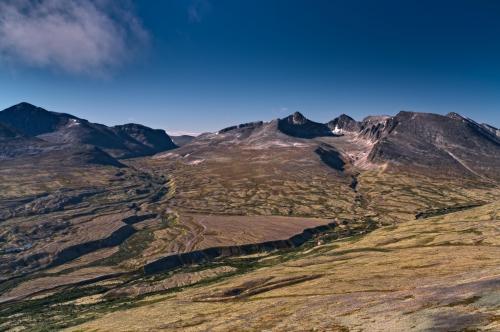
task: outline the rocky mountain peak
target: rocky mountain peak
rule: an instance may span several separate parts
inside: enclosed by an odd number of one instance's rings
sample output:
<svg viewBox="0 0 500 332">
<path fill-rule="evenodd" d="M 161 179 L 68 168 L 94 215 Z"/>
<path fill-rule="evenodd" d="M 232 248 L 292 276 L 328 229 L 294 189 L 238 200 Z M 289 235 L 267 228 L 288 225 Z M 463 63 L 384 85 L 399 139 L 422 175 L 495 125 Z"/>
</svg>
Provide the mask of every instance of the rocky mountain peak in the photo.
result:
<svg viewBox="0 0 500 332">
<path fill-rule="evenodd" d="M 297 111 L 292 114 L 292 123 L 296 125 L 299 125 L 304 124 L 308 121 L 301 113 Z"/>
<path fill-rule="evenodd" d="M 345 132 L 356 132 L 360 130 L 360 124 L 352 118 L 346 114 L 342 114 L 336 118 L 335 119 L 328 122 L 327 125 L 335 134 L 341 134 Z"/>
<path fill-rule="evenodd" d="M 278 129 L 282 132 L 290 136 L 305 138 L 310 138 L 324 136 L 333 136 L 331 131 L 326 124 L 319 123 L 309 120 L 299 112 L 296 112 L 283 119 L 278 119 Z"/>
<path fill-rule="evenodd" d="M 459 114 L 455 112 L 451 112 L 446 115 L 446 116 L 453 119 L 460 120 L 464 120 L 465 118 Z"/>
<path fill-rule="evenodd" d="M 71 115 L 67 114 L 51 112 L 44 109 L 25 102 L 23 102 L 6 109 L 0 112 L 0 121 L 19 131 L 28 136 L 35 136 L 53 131 L 68 122 L 68 119 L 78 119 Z"/>
<path fill-rule="evenodd" d="M 28 108 L 39 109 L 41 108 L 37 107 L 34 105 L 27 102 L 21 102 L 17 104 L 11 107 L 11 108 L 18 109 L 23 109 Z"/>
</svg>

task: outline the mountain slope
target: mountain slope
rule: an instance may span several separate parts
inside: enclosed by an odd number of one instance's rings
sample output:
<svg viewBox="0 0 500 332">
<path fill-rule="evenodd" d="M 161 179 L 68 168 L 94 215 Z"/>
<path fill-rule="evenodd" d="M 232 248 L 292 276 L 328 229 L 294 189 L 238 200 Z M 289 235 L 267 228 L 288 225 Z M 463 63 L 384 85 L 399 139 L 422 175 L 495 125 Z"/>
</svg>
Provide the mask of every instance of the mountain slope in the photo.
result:
<svg viewBox="0 0 500 332">
<path fill-rule="evenodd" d="M 278 120 L 278 127 L 280 131 L 290 136 L 302 138 L 310 138 L 326 136 L 333 136 L 331 129 L 327 125 L 315 122 L 307 119 L 300 112 L 296 112 L 291 115 L 285 118 Z"/>
<path fill-rule="evenodd" d="M 359 123 L 349 116 L 345 114 L 343 114 L 333 120 L 328 122 L 327 125 L 328 126 L 330 130 L 337 134 L 341 134 L 344 132 L 356 132 L 360 130 L 360 123 Z"/>
<path fill-rule="evenodd" d="M 134 157 L 153 154 L 160 151 L 164 151 L 176 147 L 168 136 L 163 130 L 157 130 L 134 124 L 112 127 L 111 128 L 101 124 L 92 123 L 69 114 L 51 112 L 27 103 L 21 103 L 0 112 L 0 121 L 28 136 L 41 138 L 45 141 L 57 144 L 89 144 L 100 148 L 117 158 Z"/>
<path fill-rule="evenodd" d="M 138 124 L 131 123 L 123 125 L 118 125 L 111 128 L 116 134 L 124 139 L 125 144 L 130 150 L 144 153 L 145 154 L 151 154 L 172 149 L 177 147 L 170 137 L 166 133 L 164 130 L 158 129 L 154 129 Z M 131 142 L 131 138 L 136 142 Z"/>
<path fill-rule="evenodd" d="M 481 126 L 494 135 L 498 138 L 500 138 L 500 129 L 497 128 L 488 124 L 483 123 Z"/>
<path fill-rule="evenodd" d="M 155 293 L 136 301 L 137 305 L 117 310 L 108 309 L 108 313 L 68 330 L 73 331 L 107 331 L 172 330 L 187 329 L 191 331 L 303 331 L 307 330 L 330 331 L 499 331 L 498 308 L 500 261 L 498 221 L 496 213 L 500 207 L 498 203 L 439 217 L 413 221 L 376 230 L 368 234 L 308 247 L 282 256 L 277 252 L 262 254 L 253 261 L 257 268 L 234 272 L 211 282 L 207 280 L 194 285 L 174 288 L 162 294 Z M 241 257 L 237 262 L 247 267 L 252 258 Z M 165 277 L 164 283 L 172 282 L 175 277 Z"/>
<path fill-rule="evenodd" d="M 437 174 L 458 174 L 468 176 L 476 176 L 500 179 L 500 140 L 479 125 L 472 121 L 455 115 L 449 116 L 444 116 L 433 114 L 409 112 L 400 112 L 394 117 L 386 120 L 384 127 L 379 129 L 376 133 L 380 137 L 371 152 L 369 157 L 371 161 L 379 163 L 384 162 L 389 162 L 397 168 L 407 168 Z"/>
<path fill-rule="evenodd" d="M 18 130 L 28 136 L 35 136 L 46 133 L 55 131 L 66 124 L 72 119 L 79 119 L 69 114 L 50 112 L 25 102 L 24 102 L 8 108 L 0 112 L 0 121 Z"/>
<path fill-rule="evenodd" d="M 13 129 L 9 126 L 0 122 L 0 140 L 12 139 L 18 137 L 22 136 L 22 134 L 18 132 L 19 131 Z"/>
</svg>

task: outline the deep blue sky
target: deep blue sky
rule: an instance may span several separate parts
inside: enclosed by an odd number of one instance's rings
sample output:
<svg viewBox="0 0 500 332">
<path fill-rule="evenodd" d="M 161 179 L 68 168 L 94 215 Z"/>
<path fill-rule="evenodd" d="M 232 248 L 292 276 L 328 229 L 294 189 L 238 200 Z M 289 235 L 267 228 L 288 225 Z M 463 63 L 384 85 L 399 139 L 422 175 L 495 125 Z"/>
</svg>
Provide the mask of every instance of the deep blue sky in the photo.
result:
<svg viewBox="0 0 500 332">
<path fill-rule="evenodd" d="M 213 131 L 232 124 L 255 120 L 270 120 L 298 110 L 313 120 L 325 122 L 344 112 L 358 119 L 370 114 L 394 114 L 403 109 L 424 112 L 444 113 L 455 111 L 479 121 L 500 127 L 500 1 L 491 0 L 449 1 L 406 0 L 402 1 L 336 1 L 252 0 L 245 1 L 223 0 L 184 0 L 152 1 L 133 1 L 125 10 L 142 22 L 147 41 L 125 40 L 124 51 L 133 55 L 109 69 L 102 69 L 99 65 L 83 71 L 71 65 L 60 67 L 57 61 L 38 64 L 14 60 L 0 62 L 0 109 L 22 101 L 28 101 L 53 111 L 68 112 L 95 122 L 117 124 L 134 121 L 173 132 L 194 132 Z"/>
</svg>

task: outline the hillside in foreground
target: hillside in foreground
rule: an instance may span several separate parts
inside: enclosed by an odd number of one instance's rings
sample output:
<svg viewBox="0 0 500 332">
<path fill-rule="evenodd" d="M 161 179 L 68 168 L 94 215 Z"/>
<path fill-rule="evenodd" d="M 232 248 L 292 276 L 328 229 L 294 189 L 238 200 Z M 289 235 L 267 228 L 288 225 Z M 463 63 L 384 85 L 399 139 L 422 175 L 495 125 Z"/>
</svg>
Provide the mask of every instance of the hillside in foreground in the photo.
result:
<svg viewBox="0 0 500 332">
<path fill-rule="evenodd" d="M 500 204 L 496 203 L 466 211 L 409 222 L 376 230 L 365 236 L 350 237 L 316 246 L 306 247 L 285 254 L 269 253 L 251 257 L 242 257 L 220 263 L 204 271 L 225 271 L 226 277 L 200 279 L 205 281 L 191 287 L 180 287 L 169 293 L 145 296 L 131 308 L 109 313 L 98 319 L 77 327 L 71 330 L 122 331 L 149 329 L 203 331 L 253 330 L 288 331 L 318 330 L 339 331 L 406 331 L 410 330 L 427 331 L 498 331 L 500 327 L 500 256 L 498 230 Z M 258 265 L 250 271 L 231 275 L 230 271 L 244 262 Z M 99 296 L 78 300 L 82 305 L 86 301 L 100 301 Z M 172 283 L 173 276 L 164 280 L 163 284 Z M 204 276 L 202 270 L 190 274 Z"/>
</svg>

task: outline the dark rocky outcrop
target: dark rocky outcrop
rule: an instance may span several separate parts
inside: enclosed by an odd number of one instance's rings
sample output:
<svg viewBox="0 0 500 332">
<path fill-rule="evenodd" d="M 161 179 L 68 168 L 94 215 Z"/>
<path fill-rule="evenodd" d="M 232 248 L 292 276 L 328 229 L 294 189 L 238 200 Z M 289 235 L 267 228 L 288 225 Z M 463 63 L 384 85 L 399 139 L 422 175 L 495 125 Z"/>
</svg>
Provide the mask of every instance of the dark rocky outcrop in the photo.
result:
<svg viewBox="0 0 500 332">
<path fill-rule="evenodd" d="M 442 215 L 452 213 L 469 209 L 484 205 L 482 204 L 484 203 L 475 203 L 471 204 L 465 205 L 460 205 L 448 207 L 437 209 L 433 209 L 419 212 L 415 215 L 415 219 L 423 219 Z"/>
<path fill-rule="evenodd" d="M 101 239 L 83 243 L 68 247 L 58 252 L 48 267 L 60 265 L 84 255 L 103 248 L 113 247 L 121 244 L 132 235 L 137 231 L 131 226 L 129 225 L 124 225 L 109 235 L 108 237 Z"/>
<path fill-rule="evenodd" d="M 10 268 L 14 270 L 32 265 L 38 269 L 42 267 L 47 268 L 60 265 L 84 255 L 100 249 L 117 246 L 124 242 L 127 239 L 137 231 L 131 226 L 126 224 L 119 228 L 105 238 L 73 245 L 63 249 L 56 253 L 54 257 L 50 257 L 47 253 L 42 252 L 27 256 L 15 261 L 9 263 Z"/>
<path fill-rule="evenodd" d="M 236 125 L 232 126 L 230 126 L 222 129 L 217 132 L 219 133 L 225 133 L 236 129 L 239 127 Z"/>
<path fill-rule="evenodd" d="M 154 213 L 148 213 L 150 214 L 133 215 L 125 218 L 121 221 L 124 222 L 126 224 L 130 225 L 134 224 L 147 220 L 153 219 L 158 217 L 158 214 Z"/>
<path fill-rule="evenodd" d="M 323 233 L 336 227 L 337 223 L 333 223 L 312 228 L 306 229 L 301 233 L 284 240 L 269 241 L 260 243 L 219 247 L 215 247 L 189 252 L 171 255 L 167 256 L 146 264 L 143 268 L 145 274 L 148 275 L 165 271 L 186 265 L 205 262 L 220 257 L 225 257 L 251 254 L 279 249 L 298 247 L 314 237 L 317 234 Z"/>
<path fill-rule="evenodd" d="M 263 125 L 263 121 L 257 121 L 255 122 L 243 123 L 241 124 L 228 127 L 222 129 L 217 132 L 220 134 L 225 133 L 238 129 L 253 129 L 259 127 Z"/>
</svg>

